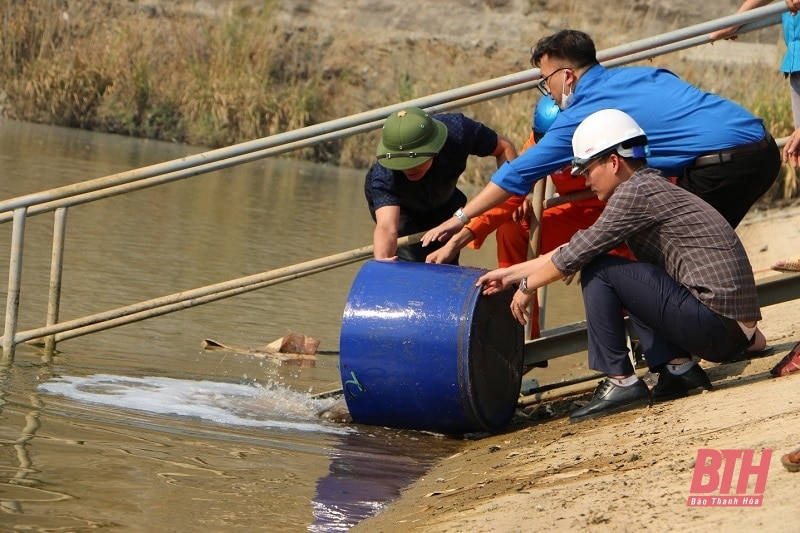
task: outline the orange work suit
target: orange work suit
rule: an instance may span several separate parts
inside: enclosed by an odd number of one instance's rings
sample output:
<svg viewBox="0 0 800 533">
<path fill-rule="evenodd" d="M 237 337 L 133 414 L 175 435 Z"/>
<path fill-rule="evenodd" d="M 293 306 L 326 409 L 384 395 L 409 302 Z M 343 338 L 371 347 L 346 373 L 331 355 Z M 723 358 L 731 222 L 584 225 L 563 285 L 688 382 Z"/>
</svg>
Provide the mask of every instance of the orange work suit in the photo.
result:
<svg viewBox="0 0 800 533">
<path fill-rule="evenodd" d="M 504 203 L 471 220 L 467 226 L 476 238 L 468 245 L 477 250 L 492 231 L 496 231 L 498 264 L 500 268 L 527 261 L 528 255 L 530 228 L 530 218 L 515 223 L 511 216 L 526 198 L 521 195 L 514 195 Z M 541 222 L 539 253 L 545 254 L 568 242 L 577 230 L 589 228 L 599 217 L 606 203 L 594 197 L 558 205 L 544 210 Z M 560 196 L 586 189 L 585 180 L 571 175 L 568 166 L 550 175 L 555 189 Z M 531 339 L 540 337 L 538 299 L 534 298 L 531 308 Z M 628 247 L 623 243 L 608 253 L 631 259 L 635 259 Z M 523 146 L 521 152 L 534 145 L 533 134 Z"/>
</svg>

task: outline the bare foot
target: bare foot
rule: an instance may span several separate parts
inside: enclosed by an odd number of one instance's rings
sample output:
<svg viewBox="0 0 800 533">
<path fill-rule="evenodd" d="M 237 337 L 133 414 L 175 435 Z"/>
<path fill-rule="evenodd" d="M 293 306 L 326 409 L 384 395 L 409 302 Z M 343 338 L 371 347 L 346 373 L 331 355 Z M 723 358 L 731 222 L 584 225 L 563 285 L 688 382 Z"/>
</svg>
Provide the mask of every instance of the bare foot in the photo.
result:
<svg viewBox="0 0 800 533">
<path fill-rule="evenodd" d="M 800 257 L 795 258 L 783 260 L 778 261 L 771 266 L 772 269 L 781 272 L 800 272 Z"/>
<path fill-rule="evenodd" d="M 783 465 L 788 471 L 792 472 L 796 472 L 800 471 L 800 449 L 798 449 L 786 454 L 782 456 L 781 461 Z"/>
</svg>

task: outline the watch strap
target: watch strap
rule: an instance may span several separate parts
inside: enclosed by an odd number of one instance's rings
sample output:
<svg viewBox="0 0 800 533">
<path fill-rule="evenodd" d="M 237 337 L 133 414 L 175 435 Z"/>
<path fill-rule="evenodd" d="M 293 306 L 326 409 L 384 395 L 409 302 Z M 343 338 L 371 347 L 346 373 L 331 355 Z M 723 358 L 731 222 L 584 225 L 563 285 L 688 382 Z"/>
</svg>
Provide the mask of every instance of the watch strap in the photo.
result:
<svg viewBox="0 0 800 533">
<path fill-rule="evenodd" d="M 527 284 L 527 277 L 523 277 L 520 282 L 519 287 L 519 289 L 523 294 L 530 295 L 534 293 L 535 289 L 528 289 Z"/>
</svg>

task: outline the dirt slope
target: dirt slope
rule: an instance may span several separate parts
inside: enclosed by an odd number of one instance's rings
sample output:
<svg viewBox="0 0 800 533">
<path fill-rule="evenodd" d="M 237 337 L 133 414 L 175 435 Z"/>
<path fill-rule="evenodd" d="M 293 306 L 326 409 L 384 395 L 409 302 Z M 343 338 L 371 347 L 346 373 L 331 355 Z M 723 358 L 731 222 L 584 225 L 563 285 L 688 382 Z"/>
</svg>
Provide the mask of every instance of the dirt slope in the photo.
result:
<svg viewBox="0 0 800 533">
<path fill-rule="evenodd" d="M 379 515 L 356 526 L 352 531 L 488 532 L 567 531 L 613 532 L 654 531 L 798 531 L 795 500 L 800 474 L 787 472 L 780 463 L 781 455 L 800 447 L 800 373 L 772 379 L 768 372 L 800 339 L 800 314 L 795 301 L 764 308 L 761 327 L 776 352 L 760 359 L 720 365 L 704 363 L 716 390 L 653 406 L 571 425 L 565 414 L 576 407 L 575 401 L 587 400 L 590 394 L 573 392 L 568 396 L 547 395 L 521 413 L 506 433 L 466 443 L 462 451 L 446 459 L 406 491 L 400 499 Z M 756 464 L 765 449 L 772 450 L 763 503 L 760 507 L 687 507 L 697 453 L 699 449 L 756 449 Z M 767 268 L 775 259 L 800 250 L 800 206 L 763 213 L 751 213 L 738 229 L 758 277 L 780 276 Z M 749 493 L 754 489 L 755 479 L 750 480 Z"/>
</svg>

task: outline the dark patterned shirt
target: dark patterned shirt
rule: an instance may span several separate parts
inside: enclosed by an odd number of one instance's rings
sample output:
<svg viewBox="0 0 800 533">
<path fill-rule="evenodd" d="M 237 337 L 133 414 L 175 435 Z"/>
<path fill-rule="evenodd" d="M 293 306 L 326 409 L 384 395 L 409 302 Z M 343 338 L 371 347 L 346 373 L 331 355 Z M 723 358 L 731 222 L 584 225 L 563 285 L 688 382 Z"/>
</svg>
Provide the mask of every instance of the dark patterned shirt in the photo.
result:
<svg viewBox="0 0 800 533">
<path fill-rule="evenodd" d="M 447 128 L 447 139 L 442 149 L 433 159 L 433 164 L 421 180 L 413 182 L 407 179 L 402 171 L 389 170 L 377 163 L 369 170 L 365 182 L 365 192 L 371 213 L 383 206 L 399 206 L 403 210 L 422 214 L 440 207 L 447 203 L 455 193 L 458 180 L 466 167 L 468 156 L 473 155 L 483 157 L 491 155 L 497 147 L 498 136 L 492 129 L 459 113 L 433 114 L 433 118 L 445 124 Z M 449 212 L 446 217 L 453 216 Z"/>
<path fill-rule="evenodd" d="M 644 166 L 616 188 L 602 214 L 592 227 L 577 232 L 568 244 L 555 253 L 552 259 L 555 266 L 566 274 L 575 273 L 594 258 L 625 241 L 639 260 L 662 266 L 671 277 L 690 291 L 700 301 L 716 313 L 741 322 L 747 322 L 761 319 L 752 268 L 742 244 L 735 232 L 716 210 L 694 195 L 672 184 L 656 170 Z"/>
</svg>

